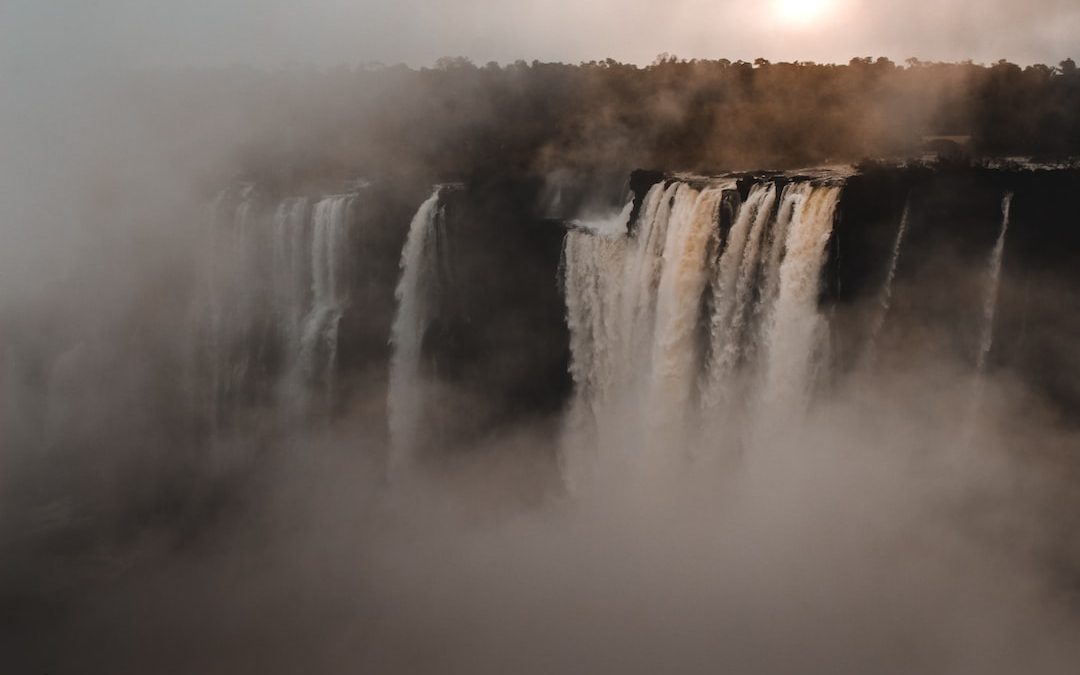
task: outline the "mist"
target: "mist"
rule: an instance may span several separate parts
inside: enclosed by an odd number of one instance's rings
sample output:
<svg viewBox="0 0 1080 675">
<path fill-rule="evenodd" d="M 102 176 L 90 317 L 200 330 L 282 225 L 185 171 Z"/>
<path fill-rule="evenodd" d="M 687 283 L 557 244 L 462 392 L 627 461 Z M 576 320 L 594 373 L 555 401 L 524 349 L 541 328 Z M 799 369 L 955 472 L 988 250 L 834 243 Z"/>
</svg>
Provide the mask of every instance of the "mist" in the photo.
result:
<svg viewBox="0 0 1080 675">
<path fill-rule="evenodd" d="M 114 0 L 87 7 L 77 3 L 8 3 L 3 11 L 6 48 L 37 62 L 85 65 L 86 60 L 111 67 L 210 66 L 238 64 L 275 68 L 289 63 L 327 65 L 373 61 L 424 65 L 444 56 L 466 56 L 476 61 L 553 60 L 574 62 L 604 57 L 644 64 L 663 52 L 698 58 L 845 61 L 855 55 L 883 55 L 899 61 L 912 56 L 930 60 L 990 62 L 1004 57 L 1024 64 L 1059 61 L 1073 55 L 1080 12 L 1069 0 L 1042 0 L 1022 4 L 1005 0 L 932 2 L 920 0 L 884 4 L 867 0 L 836 0 L 825 17 L 821 32 L 786 29 L 769 7 L 728 1 L 681 0 L 661 6 L 646 2 L 544 3 L 528 0 L 509 3 L 484 0 L 381 2 L 346 2 L 331 0 L 301 4 L 289 0 L 174 3 L 166 0 L 139 4 Z"/>
<path fill-rule="evenodd" d="M 1079 660 L 1080 366 L 1074 191 L 1080 186 L 1080 75 L 1073 61 L 1080 11 L 1068 0 L 880 3 L 836 0 L 810 26 L 783 21 L 773 6 L 726 2 L 259 2 L 6 2 L 0 17 L 0 670 L 55 673 L 436 672 L 1065 673 Z"/>
<path fill-rule="evenodd" d="M 108 584 L 78 597 L 63 613 L 62 632 L 44 637 L 37 662 L 84 672 L 228 672 L 250 667 L 269 672 L 368 670 L 394 672 L 547 672 L 551 670 L 712 672 L 718 667 L 764 672 L 909 672 L 914 668 L 954 673 L 1060 672 L 1076 659 L 1074 587 L 1057 564 L 1075 559 L 1074 532 L 1060 514 L 1076 508 L 1076 488 L 1055 463 L 1034 459 L 1075 448 L 1076 434 L 1049 431 L 1044 419 L 1019 429 L 982 428 L 977 453 L 959 447 L 956 410 L 965 407 L 967 388 L 956 386 L 956 373 L 904 376 L 895 388 L 854 386 L 795 427 L 775 429 L 766 455 L 745 462 L 703 461 L 630 480 L 604 480 L 573 498 L 543 486 L 552 472 L 539 460 L 544 437 L 522 432 L 490 440 L 489 447 L 389 491 L 365 454 L 375 449 L 355 433 L 306 437 L 241 494 L 243 506 L 181 548 L 150 538 L 109 566 Z M 1007 387 L 995 387 L 989 412 L 1013 425 L 1020 407 Z M 34 631 L 41 617 L 27 613 L 14 635 Z M 715 441 L 708 445 L 724 454 L 733 449 Z M 87 573 L 79 564 L 63 573 Z M 1026 449 L 1021 459 L 1006 448 Z"/>
</svg>

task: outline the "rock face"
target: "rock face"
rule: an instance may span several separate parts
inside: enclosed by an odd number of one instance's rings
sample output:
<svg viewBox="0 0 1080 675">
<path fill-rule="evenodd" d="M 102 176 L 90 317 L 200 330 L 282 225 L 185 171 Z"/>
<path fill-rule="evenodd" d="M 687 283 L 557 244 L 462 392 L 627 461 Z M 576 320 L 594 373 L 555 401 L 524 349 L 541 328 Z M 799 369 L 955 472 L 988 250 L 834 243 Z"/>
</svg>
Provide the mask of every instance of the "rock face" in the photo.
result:
<svg viewBox="0 0 1080 675">
<path fill-rule="evenodd" d="M 829 315 L 831 375 L 841 377 L 862 361 L 871 341 L 877 357 L 900 362 L 914 351 L 965 360 L 981 339 L 985 267 L 1002 227 L 1002 196 L 1013 193 L 1010 231 L 1005 245 L 989 366 L 1011 368 L 1067 411 L 1078 409 L 1080 398 L 1068 352 L 1069 336 L 1076 336 L 1077 272 L 1073 261 L 1080 248 L 1072 201 L 1080 182 L 1079 170 L 865 165 L 852 172 L 752 173 L 733 175 L 733 187 L 718 209 L 716 228 L 723 239 L 739 202 L 746 202 L 755 186 L 771 182 L 778 197 L 789 183 L 831 181 L 843 186 L 822 272 L 820 303 Z M 632 198 L 626 229 L 631 230 L 653 185 L 674 180 L 661 172 L 638 170 L 620 188 L 612 177 L 557 176 L 544 178 L 525 174 L 483 174 L 439 192 L 440 252 L 422 346 L 423 373 L 441 389 L 432 422 L 440 437 L 464 444 L 503 426 L 560 413 L 570 400 L 569 342 L 560 268 L 565 227 L 571 214 L 616 213 Z M 301 391 L 284 388 L 281 383 L 300 356 L 272 302 L 247 317 L 252 324 L 206 342 L 204 348 L 221 350 L 219 372 L 198 372 L 228 390 L 229 406 L 271 405 L 274 398 L 305 396 L 311 405 L 338 412 L 363 387 L 385 380 L 390 355 L 389 332 L 397 306 L 394 293 L 408 223 L 431 186 L 399 182 L 360 184 L 338 194 L 352 195 L 341 215 L 342 240 L 334 273 L 341 301 L 340 320 L 323 330 L 333 330 L 331 371 L 320 375 L 310 369 Z M 300 334 L 312 309 L 314 214 L 329 190 L 308 187 L 302 196 L 276 185 L 273 194 L 250 187 L 225 197 L 227 217 L 216 226 L 243 233 L 255 261 L 230 292 L 263 288 L 283 272 L 269 239 L 288 200 L 306 199 L 294 224 L 303 259 L 288 282 L 308 296 L 294 312 Z M 719 179 L 682 177 L 678 179 L 701 189 Z M 240 380 L 229 389 L 222 373 Z"/>
<path fill-rule="evenodd" d="M 296 195 L 278 185 L 272 193 L 253 184 L 226 190 L 216 200 L 205 256 L 215 262 L 206 287 L 196 292 L 191 360 L 192 392 L 212 429 L 227 425 L 234 413 L 251 407 L 298 408 L 306 415 L 340 414 L 352 396 L 385 380 L 391 353 L 390 330 L 398 305 L 394 290 L 402 273 L 402 254 L 409 223 L 431 186 L 369 182 L 310 188 Z M 558 412 L 569 391 L 567 336 L 558 279 L 564 225 L 544 209 L 545 182 L 533 177 L 479 176 L 467 185 L 446 186 L 438 192 L 438 253 L 422 263 L 434 267 L 426 275 L 424 333 L 421 337 L 423 373 L 444 390 L 434 424 L 443 438 L 471 439 L 507 423 Z M 566 192 L 561 198 L 582 204 L 591 195 Z M 455 401 L 469 401 L 469 411 L 454 410 Z"/>
<path fill-rule="evenodd" d="M 612 179 L 560 178 L 555 193 L 546 177 L 512 173 L 476 175 L 439 193 L 441 253 L 436 261 L 419 358 L 428 404 L 417 426 L 423 430 L 421 457 L 454 456 L 519 425 L 561 421 L 575 400 L 568 315 L 588 294 L 608 296 L 623 277 L 580 274 L 566 284 L 566 240 L 618 251 L 644 209 L 647 195 L 681 182 L 692 191 L 720 190 L 713 223 L 683 214 L 678 251 L 697 266 L 717 267 L 737 225 L 749 233 L 770 214 L 739 221 L 740 209 L 753 202 L 781 204 L 786 187 L 833 181 L 840 192 L 824 254 L 804 268 L 820 270 L 819 298 L 795 297 L 791 309 L 815 309 L 827 326 L 827 357 L 813 387 L 841 383 L 870 359 L 899 374 L 912 363 L 941 362 L 965 375 L 981 369 L 1020 383 L 1065 425 L 1080 419 L 1080 368 L 1075 353 L 1080 333 L 1080 232 L 1073 202 L 1080 188 L 1080 170 L 865 166 L 844 175 L 741 174 L 720 179 L 638 171 L 617 190 Z M 349 452 L 380 454 L 388 446 L 385 409 L 402 249 L 416 211 L 433 192 L 430 181 L 410 180 L 234 187 L 221 194 L 196 254 L 176 257 L 191 269 L 171 276 L 109 313 L 91 313 L 80 308 L 10 307 L 1 319 L 0 438 L 10 450 L 0 492 L 10 513 L 29 513 L 33 505 L 62 500 L 75 513 L 120 514 L 134 526 L 156 519 L 202 523 L 227 502 L 233 476 L 248 477 L 263 448 L 299 431 L 346 421 Z M 702 339 L 714 328 L 708 321 L 689 328 L 679 317 L 716 315 L 715 283 L 673 278 L 662 292 L 671 344 Z M 755 307 L 764 292 L 742 268 L 732 268 L 738 306 Z M 757 357 L 744 329 L 736 359 L 722 363 L 724 374 Z M 614 226 L 592 242 L 581 241 L 587 223 L 566 220 L 596 218 Z M 689 243 L 700 227 L 715 233 L 702 258 Z M 701 386 L 682 358 L 676 382 Z M 119 499 L 109 489 L 123 480 L 140 487 Z M 762 325 L 760 316 L 744 315 L 744 326 Z M 769 336 L 778 343 L 795 337 L 775 330 Z M 655 387 L 659 403 L 668 402 L 666 387 Z M 1003 200 L 1012 194 L 1006 223 Z"/>
<path fill-rule="evenodd" d="M 447 278 L 438 314 L 425 343 L 437 377 L 471 402 L 479 402 L 472 420 L 447 420 L 447 424 L 464 425 L 466 435 L 479 434 L 493 426 L 558 412 L 569 392 L 568 359 L 569 344 L 558 280 L 563 229 L 548 221 L 538 221 L 534 214 L 535 185 L 495 179 L 449 193 L 446 202 L 448 250 L 445 266 Z"/>
<path fill-rule="evenodd" d="M 878 295 L 889 274 L 898 229 L 907 208 L 908 221 L 895 269 L 882 352 L 904 353 L 901 344 L 925 349 L 943 348 L 966 359 L 978 341 L 986 263 L 1002 230 L 1002 198 L 1011 193 L 1010 226 L 1005 244 L 990 366 L 1008 368 L 1065 410 L 1077 410 L 1080 405 L 1078 374 L 1062 342 L 1080 337 L 1080 326 L 1072 316 L 1080 303 L 1080 276 L 1073 262 L 1080 253 L 1080 237 L 1072 197 L 1080 187 L 1080 169 L 1015 169 L 867 166 L 846 181 L 830 255 L 823 301 L 848 312 Z M 848 332 L 840 346 L 841 363 L 851 363 L 859 335 L 849 321 L 839 323 Z"/>
</svg>

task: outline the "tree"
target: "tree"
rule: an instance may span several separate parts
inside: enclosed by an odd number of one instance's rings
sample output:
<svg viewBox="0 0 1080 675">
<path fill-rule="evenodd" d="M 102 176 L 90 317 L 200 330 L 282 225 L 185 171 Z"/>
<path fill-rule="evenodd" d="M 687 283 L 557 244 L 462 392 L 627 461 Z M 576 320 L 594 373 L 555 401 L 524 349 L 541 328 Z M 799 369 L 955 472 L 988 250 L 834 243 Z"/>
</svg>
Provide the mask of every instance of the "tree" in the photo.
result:
<svg viewBox="0 0 1080 675">
<path fill-rule="evenodd" d="M 435 69 L 443 71 L 464 70 L 469 69 L 476 69 L 471 60 L 466 57 L 459 56 L 457 57 L 442 57 L 437 60 L 435 64 Z"/>
</svg>

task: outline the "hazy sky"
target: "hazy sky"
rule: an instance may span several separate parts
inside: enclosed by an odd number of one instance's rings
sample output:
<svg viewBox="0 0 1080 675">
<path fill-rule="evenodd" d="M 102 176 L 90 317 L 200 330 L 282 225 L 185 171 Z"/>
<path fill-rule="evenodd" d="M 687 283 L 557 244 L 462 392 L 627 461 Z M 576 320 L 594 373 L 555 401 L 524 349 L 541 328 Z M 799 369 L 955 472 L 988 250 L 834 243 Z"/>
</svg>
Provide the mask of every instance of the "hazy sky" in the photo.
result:
<svg viewBox="0 0 1080 675">
<path fill-rule="evenodd" d="M 465 55 L 478 62 L 526 59 L 577 61 L 613 57 L 625 61 L 648 62 L 663 51 L 686 57 L 834 61 L 845 62 L 855 55 L 884 55 L 900 60 L 914 55 L 924 59 L 993 61 L 1003 57 L 1015 61 L 1056 63 L 1068 56 L 1080 57 L 1080 0 L 671 0 L 92 0 L 0 0 L 0 57 L 28 69 L 47 64 L 202 65 L 244 64 L 269 67 L 287 64 L 351 64 L 372 60 L 428 65 L 441 56 Z M 823 4 L 819 15 L 804 22 L 786 16 L 780 5 Z"/>
</svg>

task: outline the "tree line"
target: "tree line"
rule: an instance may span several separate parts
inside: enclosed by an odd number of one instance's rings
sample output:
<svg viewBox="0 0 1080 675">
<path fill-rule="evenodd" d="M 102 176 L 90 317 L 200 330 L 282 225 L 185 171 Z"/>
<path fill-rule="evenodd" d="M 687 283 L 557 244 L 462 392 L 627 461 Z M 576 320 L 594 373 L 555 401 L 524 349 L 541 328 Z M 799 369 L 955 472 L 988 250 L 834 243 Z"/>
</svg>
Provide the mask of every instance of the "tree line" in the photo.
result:
<svg viewBox="0 0 1080 675">
<path fill-rule="evenodd" d="M 618 170 L 645 167 L 692 171 L 780 168 L 918 155 L 927 135 L 969 136 L 975 156 L 1023 155 L 1049 159 L 1080 154 L 1080 71 L 1070 58 L 1056 66 L 927 62 L 911 59 L 901 65 L 884 58 L 853 58 L 848 64 L 784 63 L 681 59 L 665 54 L 646 67 L 604 59 L 575 65 L 543 62 L 475 65 L 465 58 L 444 58 L 428 69 L 376 64 L 325 69 L 288 69 L 271 72 L 240 68 L 140 73 L 128 89 L 154 131 L 184 140 L 177 144 L 189 159 L 200 147 L 229 150 L 229 169 L 248 176 L 287 169 L 296 174 L 420 172 L 451 181 L 478 171 L 542 171 L 557 167 Z"/>
</svg>

